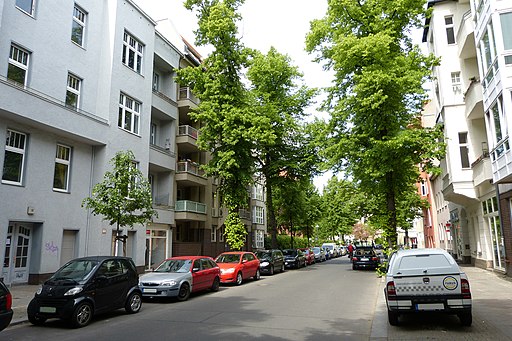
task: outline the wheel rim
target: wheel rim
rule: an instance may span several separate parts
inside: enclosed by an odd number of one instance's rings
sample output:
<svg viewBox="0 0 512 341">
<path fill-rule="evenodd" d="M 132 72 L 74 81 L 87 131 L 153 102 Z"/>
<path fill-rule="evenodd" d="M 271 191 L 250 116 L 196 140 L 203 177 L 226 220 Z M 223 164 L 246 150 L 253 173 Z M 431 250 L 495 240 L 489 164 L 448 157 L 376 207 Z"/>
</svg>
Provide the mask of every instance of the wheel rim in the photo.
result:
<svg viewBox="0 0 512 341">
<path fill-rule="evenodd" d="M 137 311 L 140 309 L 142 301 L 141 298 L 141 296 L 137 294 L 133 294 L 130 302 L 131 310 L 133 311 Z"/>
<path fill-rule="evenodd" d="M 79 309 L 77 313 L 76 320 L 77 321 L 79 325 L 84 325 L 88 323 L 91 318 L 92 314 L 92 310 L 90 305 L 87 304 L 83 304 Z"/>
<path fill-rule="evenodd" d="M 241 284 L 242 282 L 242 277 L 241 273 L 238 273 L 237 275 L 236 282 L 237 284 Z"/>
</svg>

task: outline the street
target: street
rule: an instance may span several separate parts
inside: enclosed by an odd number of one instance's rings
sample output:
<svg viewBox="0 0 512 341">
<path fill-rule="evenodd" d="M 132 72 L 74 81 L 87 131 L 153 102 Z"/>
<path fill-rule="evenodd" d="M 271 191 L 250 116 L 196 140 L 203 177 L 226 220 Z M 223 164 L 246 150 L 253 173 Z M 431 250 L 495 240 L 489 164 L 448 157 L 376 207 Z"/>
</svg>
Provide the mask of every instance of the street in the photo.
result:
<svg viewBox="0 0 512 341">
<path fill-rule="evenodd" d="M 0 333 L 2 340 L 137 340 L 348 340 L 509 340 L 510 332 L 507 321 L 509 314 L 502 314 L 502 321 L 491 321 L 490 309 L 499 305 L 504 312 L 510 308 L 511 300 L 503 302 L 479 289 L 486 286 L 485 272 L 478 272 L 480 280 L 475 279 L 474 298 L 474 321 L 472 327 L 461 327 L 456 316 L 435 316 L 423 315 L 403 318 L 400 327 L 392 327 L 387 324 L 386 308 L 382 293 L 383 284 L 373 271 L 353 271 L 346 256 L 297 270 L 291 270 L 272 276 L 264 276 L 258 281 L 249 280 L 240 286 L 222 286 L 219 292 L 192 295 L 187 302 L 165 301 L 146 301 L 140 313 L 129 316 L 122 310 L 96 317 L 90 326 L 80 329 L 71 329 L 63 321 L 51 320 L 40 328 L 24 323 L 9 327 Z M 497 288 L 503 291 L 510 287 L 511 283 L 499 280 L 503 287 Z"/>
</svg>

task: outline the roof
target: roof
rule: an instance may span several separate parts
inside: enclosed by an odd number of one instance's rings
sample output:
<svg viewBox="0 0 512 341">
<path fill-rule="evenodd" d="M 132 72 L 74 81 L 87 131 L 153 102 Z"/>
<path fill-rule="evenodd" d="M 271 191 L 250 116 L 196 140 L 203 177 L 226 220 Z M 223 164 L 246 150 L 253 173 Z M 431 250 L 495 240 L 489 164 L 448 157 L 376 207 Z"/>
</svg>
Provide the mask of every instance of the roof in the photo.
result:
<svg viewBox="0 0 512 341">
<path fill-rule="evenodd" d="M 166 261 L 169 260 L 193 260 L 205 258 L 213 258 L 209 256 L 196 256 L 190 255 L 192 256 L 178 256 L 165 259 Z"/>
</svg>

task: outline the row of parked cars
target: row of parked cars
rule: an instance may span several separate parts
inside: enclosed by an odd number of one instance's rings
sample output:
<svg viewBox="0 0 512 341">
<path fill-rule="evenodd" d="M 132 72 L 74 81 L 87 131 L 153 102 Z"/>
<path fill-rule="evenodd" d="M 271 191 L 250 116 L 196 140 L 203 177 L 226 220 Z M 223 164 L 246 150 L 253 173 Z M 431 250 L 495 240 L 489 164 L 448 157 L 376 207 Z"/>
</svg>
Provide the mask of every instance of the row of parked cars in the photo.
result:
<svg viewBox="0 0 512 341">
<path fill-rule="evenodd" d="M 30 322 L 35 325 L 41 325 L 49 318 L 58 318 L 68 321 L 74 327 L 83 327 L 89 324 L 95 315 L 105 312 L 123 308 L 130 314 L 139 313 L 144 298 L 172 297 L 180 301 L 186 301 L 192 293 L 203 291 L 218 291 L 221 284 L 228 283 L 240 285 L 248 279 L 259 280 L 262 273 L 272 275 L 277 272 L 282 272 L 289 268 L 299 268 L 325 260 L 340 253 L 321 247 L 278 250 L 267 250 L 254 252 L 224 252 L 214 259 L 207 256 L 183 256 L 166 259 L 153 270 L 139 277 L 132 258 L 112 256 L 98 256 L 78 258 L 67 263 L 51 276 L 37 291 L 27 308 L 27 315 Z M 8 295 L 5 299 L 6 305 L 13 304 Z"/>
</svg>

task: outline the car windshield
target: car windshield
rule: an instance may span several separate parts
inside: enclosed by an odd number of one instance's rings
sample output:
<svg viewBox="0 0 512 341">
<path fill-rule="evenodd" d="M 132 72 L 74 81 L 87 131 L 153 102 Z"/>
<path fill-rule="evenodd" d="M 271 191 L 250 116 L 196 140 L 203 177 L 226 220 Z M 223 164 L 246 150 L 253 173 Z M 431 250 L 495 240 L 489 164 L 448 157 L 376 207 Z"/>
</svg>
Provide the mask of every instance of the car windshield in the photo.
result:
<svg viewBox="0 0 512 341">
<path fill-rule="evenodd" d="M 358 248 L 360 249 L 356 249 L 355 254 L 358 256 L 374 256 L 375 254 L 374 250 L 373 249 L 363 248 Z"/>
<path fill-rule="evenodd" d="M 92 260 L 74 260 L 66 264 L 55 273 L 50 279 L 52 281 L 61 281 L 80 282 L 88 279 L 93 271 L 94 268 L 98 265 L 98 261 Z"/>
<path fill-rule="evenodd" d="M 285 256 L 295 256 L 297 255 L 297 251 L 295 250 L 284 250 L 283 253 Z"/>
<path fill-rule="evenodd" d="M 190 271 L 192 260 L 184 260 L 182 259 L 174 260 L 170 259 L 172 260 L 167 260 L 161 263 L 154 271 L 155 272 L 177 273 L 185 273 Z"/>
<path fill-rule="evenodd" d="M 256 254 L 257 258 L 260 259 L 264 259 L 268 260 L 271 259 L 271 252 L 269 251 L 258 251 Z"/>
<path fill-rule="evenodd" d="M 312 249 L 314 253 L 320 253 L 320 248 L 318 247 L 313 247 Z"/>
<path fill-rule="evenodd" d="M 216 260 L 217 263 L 239 263 L 241 254 L 221 254 Z"/>
</svg>

